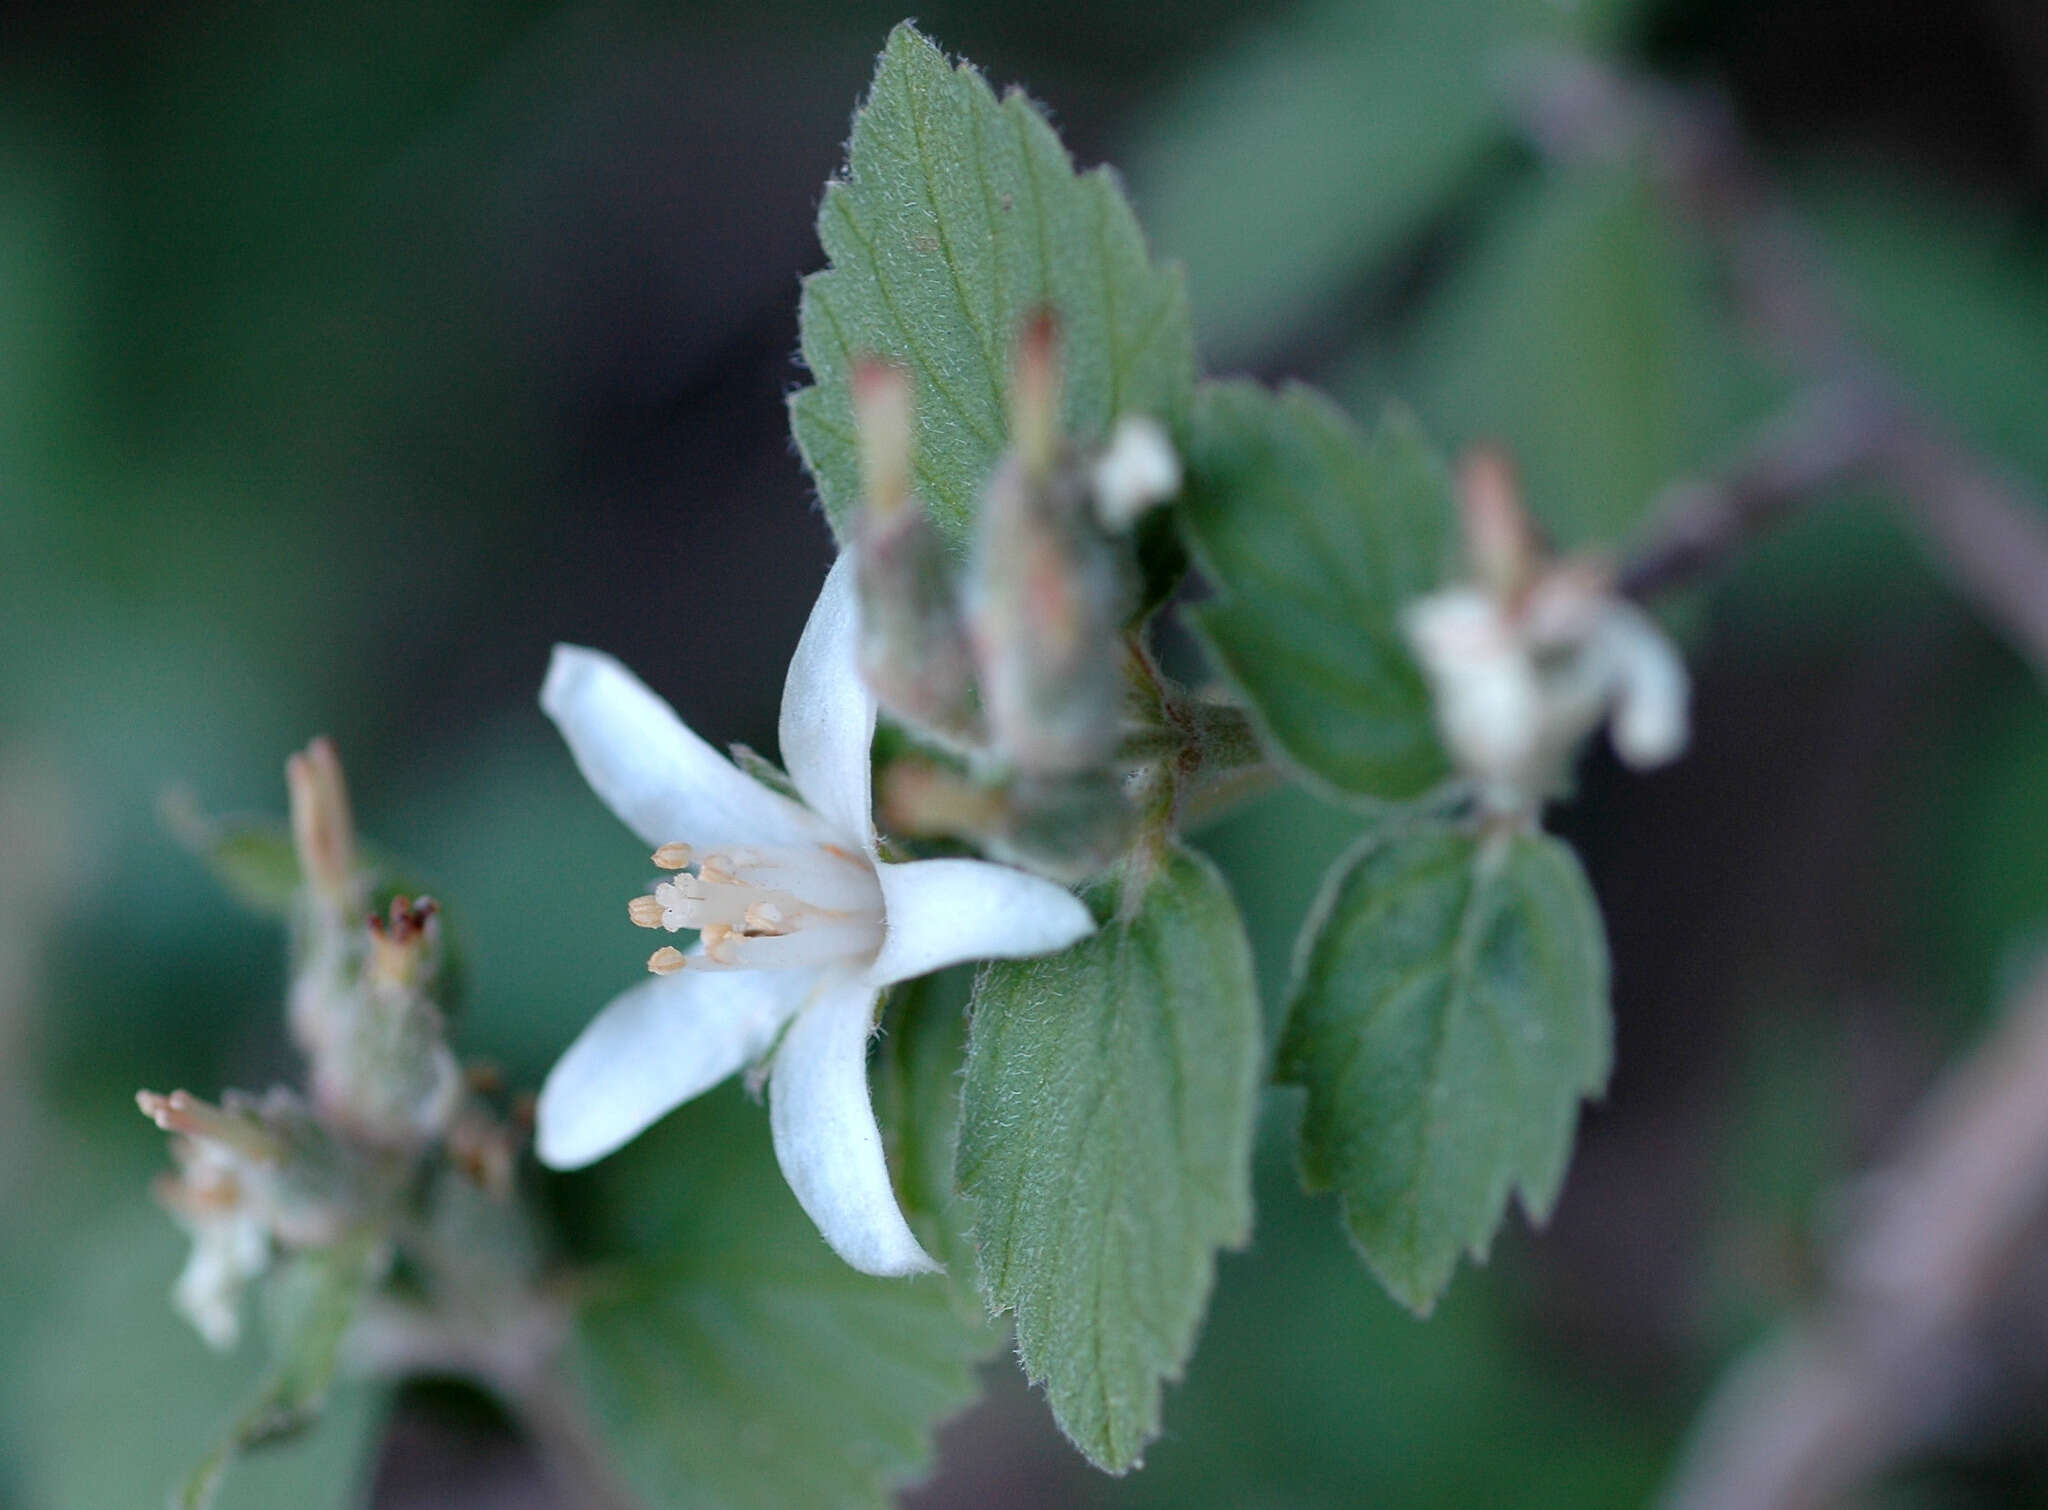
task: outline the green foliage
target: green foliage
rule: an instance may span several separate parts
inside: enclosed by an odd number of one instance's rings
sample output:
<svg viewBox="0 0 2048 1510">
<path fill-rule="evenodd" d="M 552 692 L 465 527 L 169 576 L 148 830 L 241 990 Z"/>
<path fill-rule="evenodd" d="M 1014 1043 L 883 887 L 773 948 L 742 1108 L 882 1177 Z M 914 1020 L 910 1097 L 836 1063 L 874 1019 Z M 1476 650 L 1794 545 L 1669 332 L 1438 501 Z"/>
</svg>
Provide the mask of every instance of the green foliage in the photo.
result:
<svg viewBox="0 0 2048 1510">
<path fill-rule="evenodd" d="M 1249 383 L 1205 384 L 1191 429 L 1181 516 L 1220 598 L 1194 611 L 1195 623 L 1216 659 L 1243 694 L 1272 744 L 1319 784 L 1339 794 L 1384 798 L 1414 797 L 1446 774 L 1426 688 L 1396 624 L 1403 603 L 1438 586 L 1448 565 L 1455 514 L 1443 468 L 1412 421 L 1391 411 L 1370 443 L 1328 400 L 1298 386 L 1273 395 Z"/>
<path fill-rule="evenodd" d="M 916 390 L 916 484 L 940 528 L 957 543 L 963 540 L 982 487 L 1006 445 L 1011 345 L 1026 318 L 1048 304 L 1062 322 L 1065 430 L 1078 442 L 1103 437 L 1119 413 L 1146 413 L 1178 426 L 1193 386 L 1193 352 L 1180 275 L 1152 264 L 1135 218 L 1108 169 L 1078 174 L 1056 134 L 1033 103 L 1014 90 L 1001 101 L 974 69 L 950 67 L 937 48 L 906 23 L 892 32 L 866 103 L 856 117 L 846 177 L 827 186 L 818 228 L 832 266 L 805 280 L 800 313 L 803 356 L 815 383 L 791 399 L 793 431 L 835 531 L 843 536 L 861 496 L 849 383 L 853 363 L 864 355 L 890 360 L 914 375 Z"/>
<path fill-rule="evenodd" d="M 1124 897 L 1114 881 L 1098 887 L 1090 899 L 1106 922 L 1095 935 L 1056 957 L 986 966 L 976 984 L 958 1161 L 959 1188 L 973 1202 L 985 1289 L 992 1304 L 1015 1310 L 1019 1351 L 1028 1376 L 1043 1383 L 1061 1428 L 1094 1463 L 1115 1473 L 1130 1469 L 1159 1428 L 1161 1381 L 1178 1377 L 1192 1349 L 1212 1281 L 1215 1248 L 1244 1243 L 1251 1224 L 1250 1170 L 1260 1038 L 1251 956 L 1230 893 L 1211 864 L 1189 851 L 1174 850 L 1141 898 Z"/>
<path fill-rule="evenodd" d="M 1198 327 L 1213 360 L 1250 357 L 1318 318 L 1460 196 L 1489 152 L 1509 136 L 1501 76 L 1535 44 L 1599 39 L 1633 6 L 1626 0 L 1593 0 L 1569 6 L 1546 0 L 1441 0 L 1423 5 L 1377 0 L 1326 0 L 1285 11 L 1282 19 L 1233 45 L 1171 96 L 1130 158 L 1130 174 L 1159 246 L 1189 264 Z"/>
<path fill-rule="evenodd" d="M 759 1112 L 730 1089 L 687 1106 L 594 1173 L 601 1212 L 625 1220 L 630 1259 L 595 1276 L 571 1352 L 571 1370 L 623 1475 L 652 1510 L 698 1505 L 726 1510 L 879 1506 L 928 1461 L 930 1428 L 974 1397 L 971 1367 L 994 1341 L 988 1324 L 963 1319 L 941 1278 L 876 1279 L 850 1269 L 828 1250 L 779 1179 Z"/>
<path fill-rule="evenodd" d="M 1399 390 L 1455 445 L 1487 440 L 1505 444 L 1518 460 L 1532 508 L 1562 546 L 1619 546 L 1633 533 L 1658 490 L 1688 471 L 1717 462 L 1742 429 L 1768 407 L 1769 387 L 1743 354 L 1701 250 L 1676 227 L 1653 182 L 1635 169 L 1591 168 L 1550 174 L 1529 184 L 1486 223 L 1477 245 L 1453 269 L 1405 339 L 1411 359 L 1398 370 Z M 1358 384 L 1361 397 L 1377 399 L 1381 385 Z"/>
<path fill-rule="evenodd" d="M 1309 1091 L 1301 1148 L 1303 1181 L 1313 1190 L 1337 1189 L 1352 1237 L 1390 1292 L 1415 1311 L 1426 1314 L 1447 1284 L 1461 1251 L 1483 1258 L 1513 1189 L 1534 1220 L 1546 1217 L 1562 1184 L 1581 1098 L 1603 1088 L 1611 1057 L 1606 945 L 1595 902 L 1570 848 L 1541 834 L 1478 836 L 1451 827 L 1417 823 L 1374 832 L 1334 868 L 1303 936 L 1277 1075 Z"/>
<path fill-rule="evenodd" d="M 205 864 L 218 882 L 243 906 L 264 916 L 282 919 L 290 917 L 293 898 L 300 884 L 300 872 L 289 827 L 280 821 L 264 818 L 209 817 L 200 812 L 187 796 L 173 793 L 162 802 L 162 817 L 176 839 Z"/>
<path fill-rule="evenodd" d="M 300 1254 L 271 1279 L 266 1288 L 266 1323 L 275 1363 L 258 1396 L 213 1447 L 173 1499 L 174 1510 L 204 1510 L 213 1504 L 224 1477 L 240 1455 L 290 1438 L 319 1421 L 335 1379 L 343 1339 L 378 1265 L 373 1242 L 357 1237 L 330 1249 Z"/>
<path fill-rule="evenodd" d="M 108 1094 L 93 1115 L 62 1120 L 63 1151 L 46 1162 L 43 1188 L 17 1188 L 10 1197 L 12 1232 L 0 1235 L 0 1389 L 9 1422 L 6 1481 L 10 1505 L 61 1510 L 162 1506 L 210 1442 L 247 1411 L 252 1394 L 264 1388 L 255 1340 L 226 1356 L 212 1353 L 170 1305 L 170 1292 L 187 1244 L 175 1225 L 143 1195 L 150 1172 L 162 1166 L 162 1145 L 121 1096 Z M 344 1380 L 336 1383 L 318 1428 L 277 1442 L 240 1463 L 221 1489 L 215 1510 L 350 1510 L 364 1501 L 370 1448 L 382 1413 L 380 1390 Z"/>
<path fill-rule="evenodd" d="M 2048 321 L 2048 256 L 2036 225 L 1926 185 L 1887 181 L 1833 163 L 1812 165 L 1799 187 L 1805 208 L 1821 230 L 1829 271 L 1838 277 L 1844 304 L 1861 335 L 1958 430 L 2005 462 L 2027 468 L 2037 480 L 2048 473 Z"/>
</svg>

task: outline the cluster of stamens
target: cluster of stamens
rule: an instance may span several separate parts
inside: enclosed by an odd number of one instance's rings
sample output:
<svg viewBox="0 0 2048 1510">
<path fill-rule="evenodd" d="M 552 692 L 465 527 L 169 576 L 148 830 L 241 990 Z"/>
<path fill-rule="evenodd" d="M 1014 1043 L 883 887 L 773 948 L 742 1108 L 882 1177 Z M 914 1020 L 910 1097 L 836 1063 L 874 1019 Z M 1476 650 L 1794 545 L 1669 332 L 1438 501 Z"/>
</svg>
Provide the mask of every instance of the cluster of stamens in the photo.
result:
<svg viewBox="0 0 2048 1510">
<path fill-rule="evenodd" d="M 702 952 L 687 956 L 673 946 L 656 950 L 647 963 L 650 972 L 667 975 L 683 969 L 760 969 L 801 968 L 872 956 L 882 941 L 882 898 L 872 865 L 865 857 L 836 845 L 774 849 L 735 849 L 698 855 L 689 844 L 670 842 L 653 853 L 654 864 L 678 874 L 628 904 L 635 925 L 675 932 L 692 928 L 700 933 Z"/>
</svg>

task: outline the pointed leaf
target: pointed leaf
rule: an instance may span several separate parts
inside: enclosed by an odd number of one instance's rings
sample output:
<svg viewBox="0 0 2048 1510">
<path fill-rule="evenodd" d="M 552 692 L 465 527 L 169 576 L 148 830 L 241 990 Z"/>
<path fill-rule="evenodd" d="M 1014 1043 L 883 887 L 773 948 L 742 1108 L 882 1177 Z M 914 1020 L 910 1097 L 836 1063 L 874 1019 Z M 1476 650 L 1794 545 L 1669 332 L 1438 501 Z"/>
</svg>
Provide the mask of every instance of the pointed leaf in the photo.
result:
<svg viewBox="0 0 2048 1510">
<path fill-rule="evenodd" d="M 989 965 L 976 982 L 957 1169 L 960 1188 L 973 1201 L 984 1288 L 993 1305 L 1014 1309 L 1019 1350 L 1028 1376 L 1044 1385 L 1059 1425 L 1092 1462 L 1115 1473 L 1132 1468 L 1159 1427 L 1162 1383 L 1180 1377 L 1207 1306 L 1217 1247 L 1242 1244 L 1251 1231 L 1250 1157 L 1257 1100 L 1260 1024 L 1249 949 L 1231 895 L 1212 865 L 1190 851 L 1171 852 L 1132 916 L 1122 916 L 1115 883 L 1097 888 L 1090 900 L 1108 920 L 1098 932 L 1057 957 Z"/>
<path fill-rule="evenodd" d="M 1425 686 L 1396 624 L 1402 604 L 1437 587 L 1452 562 L 1454 509 L 1443 468 L 1411 419 L 1391 411 L 1370 443 L 1332 404 L 1302 387 L 1272 393 L 1247 382 L 1205 384 L 1194 412 L 1181 517 L 1219 597 L 1193 611 L 1194 621 L 1212 653 L 1249 703 L 1270 743 L 1322 786 L 1339 794 L 1383 798 L 1416 796 L 1446 773 Z"/>
<path fill-rule="evenodd" d="M 1581 1099 L 1603 1088 L 1610 1061 L 1607 952 L 1599 914 L 1575 855 L 1562 842 L 1536 833 L 1483 838 L 1445 826 L 1419 825 L 1375 832 L 1336 864 L 1304 934 L 1276 1075 L 1309 1091 L 1300 1147 L 1303 1179 L 1311 1190 L 1337 1189 L 1348 1228 L 1368 1263 L 1398 1300 L 1424 1314 L 1446 1287 L 1461 1251 L 1483 1259 L 1512 1189 L 1535 1221 L 1547 1217 L 1563 1181 Z"/>
<path fill-rule="evenodd" d="M 906 23 L 892 32 L 866 103 L 856 117 L 846 177 L 827 186 L 818 228 L 832 266 L 805 281 L 800 312 L 802 351 L 815 383 L 792 398 L 792 428 L 833 527 L 842 537 L 861 494 L 849 381 L 852 364 L 863 355 L 889 360 L 913 374 L 916 390 L 916 485 L 942 531 L 962 542 L 982 487 L 1007 444 L 1006 403 L 1013 341 L 1028 316 L 1049 304 L 1061 321 L 1065 423 L 1076 441 L 1100 439 L 1120 413 L 1146 413 L 1178 426 L 1193 388 L 1193 354 L 1181 277 L 1151 262 L 1135 218 L 1107 168 L 1079 174 L 1040 110 L 1018 91 L 1000 100 L 976 71 L 950 66 L 937 48 Z"/>
</svg>

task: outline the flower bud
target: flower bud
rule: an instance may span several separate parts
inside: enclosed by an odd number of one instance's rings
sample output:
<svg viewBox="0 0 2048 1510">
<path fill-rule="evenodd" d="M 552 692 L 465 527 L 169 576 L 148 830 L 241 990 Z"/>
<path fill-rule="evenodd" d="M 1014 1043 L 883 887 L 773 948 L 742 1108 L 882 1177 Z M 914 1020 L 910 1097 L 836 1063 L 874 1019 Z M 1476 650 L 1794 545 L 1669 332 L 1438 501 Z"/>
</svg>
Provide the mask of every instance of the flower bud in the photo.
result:
<svg viewBox="0 0 2048 1510">
<path fill-rule="evenodd" d="M 1091 479 L 1064 456 L 1058 426 L 1059 377 L 1055 333 L 1048 314 L 1028 324 L 1020 343 L 1012 396 L 1013 450 L 996 469 L 982 500 L 967 581 L 967 618 L 991 745 L 1000 758 L 1019 772 L 1042 776 L 1083 772 L 1102 765 L 1114 751 L 1122 722 L 1122 628 L 1135 596 L 1127 550 L 1100 530 L 1090 509 Z"/>
<path fill-rule="evenodd" d="M 859 661 L 862 674 L 879 701 L 895 716 L 952 744 L 972 744 L 981 737 L 971 654 L 955 591 L 953 566 L 942 538 L 910 486 L 912 422 L 909 379 L 899 369 L 865 361 L 854 372 L 854 402 L 860 430 L 866 495 L 853 529 L 853 545 L 860 610 Z"/>
<path fill-rule="evenodd" d="M 368 1144 L 407 1152 L 444 1133 L 459 1105 L 462 1083 L 459 1068 L 445 1041 L 445 1018 L 432 993 L 440 963 L 438 910 L 434 901 L 394 898 L 387 916 L 370 918 L 354 990 L 346 992 L 310 1067 L 314 1104 L 322 1118 Z"/>
<path fill-rule="evenodd" d="M 353 823 L 341 766 L 333 743 L 323 736 L 312 741 L 306 750 L 288 758 L 286 769 L 294 843 L 304 883 L 324 909 L 346 916 L 360 909 L 362 900 Z"/>
</svg>

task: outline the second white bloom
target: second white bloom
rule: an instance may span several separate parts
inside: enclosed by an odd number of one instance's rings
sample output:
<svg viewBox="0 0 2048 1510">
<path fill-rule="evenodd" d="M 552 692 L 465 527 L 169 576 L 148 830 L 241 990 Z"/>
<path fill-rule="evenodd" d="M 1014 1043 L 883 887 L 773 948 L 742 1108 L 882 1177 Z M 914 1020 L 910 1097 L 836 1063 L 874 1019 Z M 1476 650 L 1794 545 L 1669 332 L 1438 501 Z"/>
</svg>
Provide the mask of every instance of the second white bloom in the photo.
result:
<svg viewBox="0 0 2048 1510">
<path fill-rule="evenodd" d="M 907 1227 L 891 1188 L 866 1080 L 866 1048 L 884 988 L 965 960 L 1031 956 L 1063 949 L 1094 928 L 1086 907 L 1058 885 L 1010 867 L 961 858 L 890 864 L 879 860 L 871 815 L 870 752 L 877 709 L 856 668 L 857 610 L 851 561 L 843 556 L 829 575 L 789 667 L 780 720 L 781 751 L 800 803 L 746 774 L 682 724 L 673 711 L 613 658 L 577 647 L 557 647 L 541 697 L 595 791 L 678 875 L 632 903 L 633 918 L 647 927 L 699 930 L 693 952 L 659 951 L 652 963 L 660 973 L 616 998 L 584 1031 L 549 1075 L 538 1103 L 538 1155 L 553 1168 L 579 1168 L 613 1151 L 672 1108 L 769 1054 L 768 1100 L 776 1155 L 797 1199 L 841 1258 L 869 1274 L 906 1274 L 936 1267 Z"/>
</svg>

